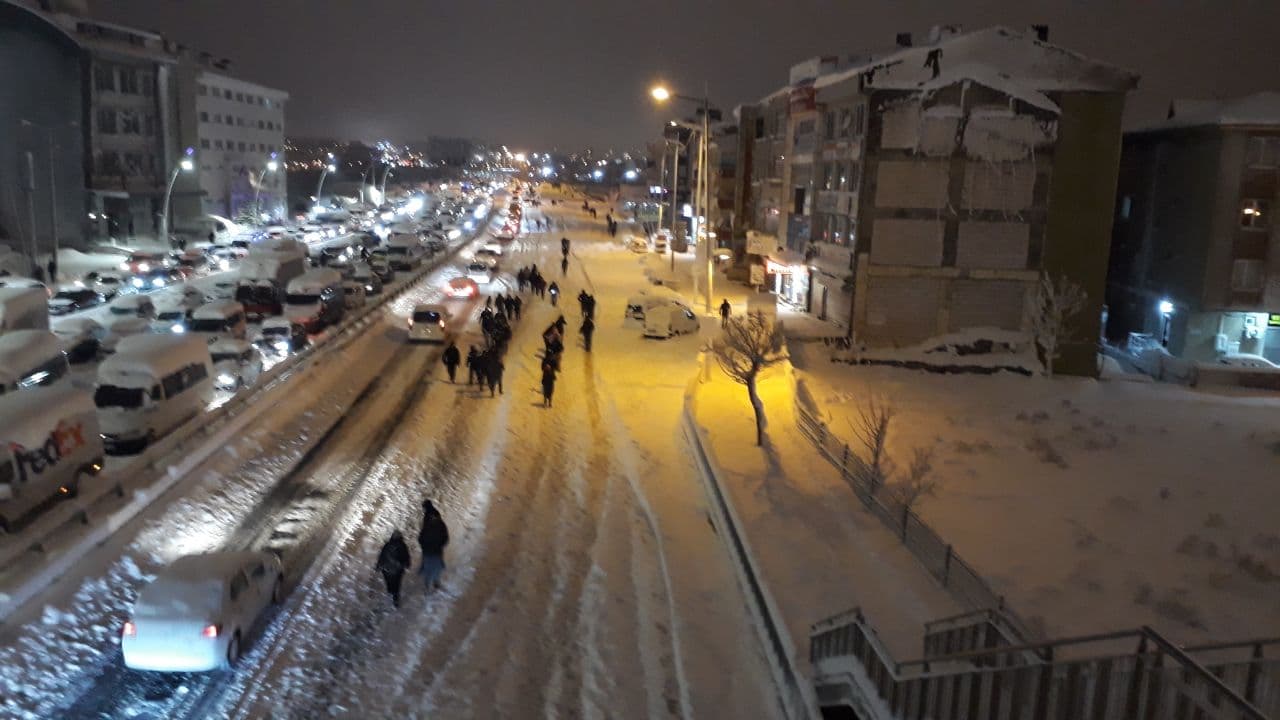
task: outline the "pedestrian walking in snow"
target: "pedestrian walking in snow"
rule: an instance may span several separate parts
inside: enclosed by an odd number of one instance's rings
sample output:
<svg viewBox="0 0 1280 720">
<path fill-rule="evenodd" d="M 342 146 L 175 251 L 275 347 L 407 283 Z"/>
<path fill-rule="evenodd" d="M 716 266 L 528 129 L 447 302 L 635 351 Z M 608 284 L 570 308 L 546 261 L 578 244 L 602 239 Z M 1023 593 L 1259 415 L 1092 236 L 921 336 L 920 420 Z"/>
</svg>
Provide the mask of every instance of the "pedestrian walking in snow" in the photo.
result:
<svg viewBox="0 0 1280 720">
<path fill-rule="evenodd" d="M 719 313 L 720 313 L 722 328 L 726 325 L 731 313 L 731 307 L 729 302 L 726 297 L 719 307 Z"/>
<path fill-rule="evenodd" d="M 461 360 L 460 352 L 453 341 L 450 341 L 448 345 L 442 354 L 442 361 L 446 368 L 450 383 L 456 383 L 456 372 Z"/>
<path fill-rule="evenodd" d="M 563 314 L 561 314 L 554 323 L 553 323 L 559 335 L 563 336 L 567 322 Z"/>
<path fill-rule="evenodd" d="M 479 363 L 480 359 L 480 354 L 475 345 L 470 346 L 468 355 L 466 359 L 466 363 L 469 375 L 468 385 L 475 384 L 480 373 Z"/>
<path fill-rule="evenodd" d="M 400 593 L 403 576 L 411 564 L 410 552 L 402 534 L 399 530 L 395 530 L 380 551 L 376 566 L 378 571 L 382 574 L 388 594 L 392 597 L 393 606 L 398 608 L 400 604 Z"/>
<path fill-rule="evenodd" d="M 522 306 L 522 299 L 518 297 L 512 297 L 512 303 L 514 312 L 514 316 L 517 321 L 520 319 L 521 310 Z"/>
<path fill-rule="evenodd" d="M 587 316 L 587 301 L 588 295 L 585 289 L 582 289 L 577 297 L 577 299 L 580 305 L 580 311 L 583 316 Z"/>
<path fill-rule="evenodd" d="M 523 292 L 528 279 L 527 269 L 523 267 L 518 270 L 516 277 L 517 283 L 517 288 L 519 292 Z"/>
<path fill-rule="evenodd" d="M 505 367 L 498 352 L 494 352 L 489 355 L 486 364 L 486 377 L 492 399 L 496 387 L 498 394 L 503 394 L 502 380 Z"/>
<path fill-rule="evenodd" d="M 551 407 L 556 377 L 556 367 L 549 361 L 545 361 L 542 366 L 542 376 L 541 381 L 544 407 Z"/>
<path fill-rule="evenodd" d="M 590 317 L 587 317 L 583 322 L 581 326 L 580 331 L 583 337 L 585 351 L 590 352 L 592 345 L 592 336 L 595 328 L 594 323 Z"/>
<path fill-rule="evenodd" d="M 428 591 L 440 588 L 440 576 L 446 568 L 443 556 L 444 550 L 449 541 L 449 536 L 447 526 L 439 512 L 430 500 L 424 500 L 422 505 L 424 514 L 418 540 L 423 555 L 420 571 Z"/>
<path fill-rule="evenodd" d="M 596 300 L 593 295 L 588 295 L 585 304 L 585 316 L 592 319 L 594 318 L 594 312 L 596 304 Z"/>
</svg>

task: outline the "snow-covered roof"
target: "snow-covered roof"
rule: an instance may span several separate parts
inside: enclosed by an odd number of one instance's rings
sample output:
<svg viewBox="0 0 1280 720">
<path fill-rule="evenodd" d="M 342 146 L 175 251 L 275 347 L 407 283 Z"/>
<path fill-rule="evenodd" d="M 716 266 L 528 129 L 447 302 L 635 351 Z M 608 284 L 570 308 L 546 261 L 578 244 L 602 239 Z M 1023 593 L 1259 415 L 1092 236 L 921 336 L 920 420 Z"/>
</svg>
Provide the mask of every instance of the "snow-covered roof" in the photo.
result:
<svg viewBox="0 0 1280 720">
<path fill-rule="evenodd" d="M 927 96 L 941 89 L 966 81 L 972 81 L 1010 96 L 1030 105 L 1054 114 L 1060 114 L 1059 106 L 1042 93 L 993 67 L 979 63 L 967 63 L 944 70 L 936 77 L 922 83 L 904 84 L 901 89 L 920 89 Z M 899 87 L 892 83 L 879 83 L 878 87 L 886 88 Z"/>
<path fill-rule="evenodd" d="M 1171 109 L 1173 116 L 1154 124 L 1141 129 L 1152 130 L 1207 126 L 1267 125 L 1280 126 L 1280 91 L 1264 91 L 1250 95 L 1224 100 L 1175 100 Z"/>
<path fill-rule="evenodd" d="M 932 79 L 932 69 L 924 64 L 930 53 L 940 50 L 939 65 L 945 74 L 950 68 L 974 64 L 987 65 L 1016 78 L 1025 86 L 1042 91 L 1068 90 L 1125 91 L 1135 88 L 1139 77 L 1131 72 L 1090 58 L 1070 50 L 1038 40 L 1034 35 L 1013 30 L 1003 26 L 996 26 L 964 34 L 947 36 L 936 43 L 905 48 L 843 71 L 819 77 L 814 83 L 819 89 L 867 73 L 873 73 L 870 82 L 874 87 L 900 86 L 914 82 L 919 83 Z"/>
</svg>

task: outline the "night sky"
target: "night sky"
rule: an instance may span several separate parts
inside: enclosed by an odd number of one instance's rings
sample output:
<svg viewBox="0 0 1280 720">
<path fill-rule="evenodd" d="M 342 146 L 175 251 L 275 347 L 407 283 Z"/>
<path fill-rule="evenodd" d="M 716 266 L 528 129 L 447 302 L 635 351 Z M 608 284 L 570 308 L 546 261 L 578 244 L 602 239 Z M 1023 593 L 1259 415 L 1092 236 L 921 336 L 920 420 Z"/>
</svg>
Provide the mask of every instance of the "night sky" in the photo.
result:
<svg viewBox="0 0 1280 720">
<path fill-rule="evenodd" d="M 816 55 L 890 49 L 897 31 L 923 35 L 931 24 L 962 24 L 967 31 L 998 23 L 1021 29 L 1033 23 L 1048 23 L 1052 42 L 1142 74 L 1138 92 L 1129 96 L 1128 124 L 1158 120 L 1172 97 L 1231 96 L 1280 87 L 1280 3 L 1275 0 L 1062 0 L 1052 3 L 1017 0 L 950 1 L 690 0 L 516 2 L 503 0 L 89 0 L 97 17 L 161 32 L 191 46 L 231 58 L 233 74 L 291 92 L 288 135 L 412 141 L 434 134 L 477 137 L 524 149 L 637 146 L 673 111 L 652 107 L 645 90 L 659 76 L 691 93 L 707 86 L 713 99 L 727 109 L 784 85 L 792 62 Z"/>
</svg>

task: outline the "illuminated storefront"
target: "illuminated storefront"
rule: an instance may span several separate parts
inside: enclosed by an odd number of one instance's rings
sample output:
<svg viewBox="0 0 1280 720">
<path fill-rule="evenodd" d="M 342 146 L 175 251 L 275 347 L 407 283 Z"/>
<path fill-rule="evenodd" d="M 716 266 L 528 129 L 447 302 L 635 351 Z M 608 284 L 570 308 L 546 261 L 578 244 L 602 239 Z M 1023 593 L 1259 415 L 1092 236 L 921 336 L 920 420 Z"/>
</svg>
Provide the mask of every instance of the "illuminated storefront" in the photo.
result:
<svg viewBox="0 0 1280 720">
<path fill-rule="evenodd" d="M 796 253 L 787 252 L 765 257 L 766 287 L 782 301 L 800 310 L 808 311 L 810 282 L 810 269 L 805 263 L 803 257 Z"/>
</svg>

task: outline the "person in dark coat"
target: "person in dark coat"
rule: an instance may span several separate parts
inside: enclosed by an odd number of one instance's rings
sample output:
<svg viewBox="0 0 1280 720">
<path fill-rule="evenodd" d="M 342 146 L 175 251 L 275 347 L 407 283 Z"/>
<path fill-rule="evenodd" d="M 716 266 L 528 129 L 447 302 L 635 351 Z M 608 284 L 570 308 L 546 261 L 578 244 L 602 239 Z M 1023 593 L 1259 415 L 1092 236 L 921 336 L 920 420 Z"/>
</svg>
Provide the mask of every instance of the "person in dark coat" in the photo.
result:
<svg viewBox="0 0 1280 720">
<path fill-rule="evenodd" d="M 499 353 L 494 351 L 488 356 L 486 364 L 486 377 L 491 396 L 494 397 L 494 391 L 496 387 L 498 394 L 503 394 L 502 382 L 503 374 L 505 368 Z"/>
<path fill-rule="evenodd" d="M 592 337 L 594 330 L 594 322 L 590 317 L 586 317 L 583 322 L 580 329 L 583 337 L 584 347 L 587 352 L 590 352 L 592 344 Z"/>
<path fill-rule="evenodd" d="M 58 266 L 56 257 L 51 257 L 47 265 L 48 278 L 50 283 L 57 283 L 57 274 Z"/>
<path fill-rule="evenodd" d="M 421 529 L 418 536 L 418 540 L 423 556 L 420 572 L 428 590 L 440 588 L 440 576 L 446 567 L 443 557 L 444 550 L 449 541 L 447 525 L 438 511 L 430 500 L 424 500 L 423 505 L 424 514 Z"/>
<path fill-rule="evenodd" d="M 551 304 L 556 307 L 559 294 L 559 287 L 556 282 L 552 281 L 548 287 L 548 291 L 551 296 Z"/>
<path fill-rule="evenodd" d="M 577 297 L 580 307 L 581 313 L 585 316 L 587 313 L 587 298 L 589 297 L 585 289 L 580 291 L 579 295 Z"/>
<path fill-rule="evenodd" d="M 556 370 L 554 365 L 549 361 L 543 363 L 542 368 L 542 376 L 541 381 L 544 407 L 551 407 L 556 377 Z"/>
<path fill-rule="evenodd" d="M 519 321 L 522 307 L 522 299 L 518 297 L 513 297 L 512 301 L 514 312 L 514 318 Z"/>
<path fill-rule="evenodd" d="M 526 268 L 522 267 L 517 273 L 516 277 L 517 283 L 517 288 L 519 292 L 523 292 L 528 280 L 528 273 Z"/>
<path fill-rule="evenodd" d="M 480 354 L 475 345 L 470 346 L 468 355 L 466 359 L 466 363 L 469 374 L 468 385 L 475 384 L 477 379 L 480 375 Z"/>
<path fill-rule="evenodd" d="M 731 312 L 731 308 L 728 298 L 724 299 L 719 307 L 719 312 L 720 314 L 722 327 L 726 324 Z"/>
<path fill-rule="evenodd" d="M 442 361 L 446 368 L 451 383 L 456 383 L 456 374 L 457 368 L 461 361 L 461 357 L 460 352 L 453 341 L 450 341 L 448 345 L 442 354 Z"/>
<path fill-rule="evenodd" d="M 567 322 L 563 314 L 562 313 L 554 323 L 553 323 L 557 330 L 559 334 L 563 336 Z"/>
<path fill-rule="evenodd" d="M 594 317 L 594 312 L 596 304 L 596 300 L 593 295 L 588 295 L 585 302 L 584 312 L 587 317 L 593 319 Z"/>
<path fill-rule="evenodd" d="M 394 606 L 398 608 L 400 604 L 400 592 L 403 576 L 411 564 L 410 552 L 402 534 L 399 530 L 395 530 L 380 551 L 376 566 L 378 571 L 382 574 L 388 593 L 391 597 Z"/>
<path fill-rule="evenodd" d="M 566 256 L 561 262 L 562 276 L 567 275 L 567 270 L 569 262 Z"/>
</svg>

